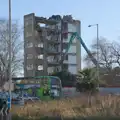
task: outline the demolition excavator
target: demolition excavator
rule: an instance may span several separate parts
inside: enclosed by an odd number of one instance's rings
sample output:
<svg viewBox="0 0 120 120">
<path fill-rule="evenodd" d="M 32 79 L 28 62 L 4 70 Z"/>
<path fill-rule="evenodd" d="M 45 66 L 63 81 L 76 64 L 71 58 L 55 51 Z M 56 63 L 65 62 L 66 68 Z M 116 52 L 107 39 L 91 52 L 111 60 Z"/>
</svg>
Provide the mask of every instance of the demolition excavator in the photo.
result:
<svg viewBox="0 0 120 120">
<path fill-rule="evenodd" d="M 83 47 L 89 56 L 94 65 L 97 66 L 97 64 L 99 68 L 99 66 L 98 61 L 95 59 L 90 51 L 87 47 L 83 40 L 82 39 L 77 32 L 73 32 L 73 33 L 70 32 L 70 34 L 73 34 L 71 36 L 69 41 L 68 46 L 64 53 L 63 52 L 62 57 L 59 63 L 62 64 L 66 56 L 67 55 L 70 48 L 74 40 L 76 39 L 80 41 L 80 43 Z M 68 33 L 64 33 L 66 34 L 69 34 L 69 31 Z"/>
</svg>

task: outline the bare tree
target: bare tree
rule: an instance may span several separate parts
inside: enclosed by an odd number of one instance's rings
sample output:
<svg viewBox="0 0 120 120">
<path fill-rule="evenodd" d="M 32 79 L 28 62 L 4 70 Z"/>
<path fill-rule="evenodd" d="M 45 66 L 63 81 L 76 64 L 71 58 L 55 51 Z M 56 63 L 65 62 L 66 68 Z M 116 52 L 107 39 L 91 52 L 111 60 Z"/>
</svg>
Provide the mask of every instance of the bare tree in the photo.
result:
<svg viewBox="0 0 120 120">
<path fill-rule="evenodd" d="M 112 68 L 114 61 L 114 56 L 115 55 L 111 54 L 112 50 L 112 46 L 111 48 L 112 44 L 108 42 L 105 38 L 101 38 L 99 41 L 98 48 L 99 46 L 99 63 L 101 67 L 107 69 L 105 70 L 111 71 L 112 69 Z M 97 52 L 97 48 L 96 39 L 95 41 L 92 45 L 92 47 L 91 51 L 94 57 L 97 59 L 97 55 L 96 50 Z M 91 60 L 88 55 L 86 56 L 85 57 L 85 61 L 87 61 L 87 62 Z"/>
<path fill-rule="evenodd" d="M 90 56 L 88 54 L 84 56 L 84 60 L 87 65 L 87 68 L 93 68 L 94 65 L 92 61 L 91 60 Z M 91 51 L 92 57 L 93 55 L 96 59 L 96 52 Z"/>
<path fill-rule="evenodd" d="M 21 39 L 21 31 L 19 25 L 16 21 L 14 22 L 13 20 L 12 25 L 12 36 L 11 34 L 12 40 L 12 76 L 18 75 L 16 74 L 19 73 L 21 68 L 24 66 L 22 66 L 23 60 L 23 54 L 22 50 L 23 46 L 23 41 Z M 8 50 L 9 44 L 9 39 L 8 35 L 9 37 L 8 20 L 0 20 L 0 72 L 1 76 L 3 76 L 7 79 L 9 75 L 9 50 L 8 52 L 9 48 Z"/>
<path fill-rule="evenodd" d="M 114 63 L 118 66 L 120 67 L 120 44 L 116 42 L 113 42 L 111 47 L 112 51 L 111 53 L 114 57 Z"/>
</svg>

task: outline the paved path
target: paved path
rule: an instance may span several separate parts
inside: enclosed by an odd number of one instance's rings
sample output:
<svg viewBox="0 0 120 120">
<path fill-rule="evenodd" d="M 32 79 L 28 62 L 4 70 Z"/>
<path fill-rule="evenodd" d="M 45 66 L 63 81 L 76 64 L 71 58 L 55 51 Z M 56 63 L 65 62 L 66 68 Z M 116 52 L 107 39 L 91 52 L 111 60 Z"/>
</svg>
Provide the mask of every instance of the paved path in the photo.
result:
<svg viewBox="0 0 120 120">
<path fill-rule="evenodd" d="M 8 115 L 0 115 L 0 120 L 12 120 L 12 118 L 10 117 L 12 117 L 10 112 Z"/>
</svg>

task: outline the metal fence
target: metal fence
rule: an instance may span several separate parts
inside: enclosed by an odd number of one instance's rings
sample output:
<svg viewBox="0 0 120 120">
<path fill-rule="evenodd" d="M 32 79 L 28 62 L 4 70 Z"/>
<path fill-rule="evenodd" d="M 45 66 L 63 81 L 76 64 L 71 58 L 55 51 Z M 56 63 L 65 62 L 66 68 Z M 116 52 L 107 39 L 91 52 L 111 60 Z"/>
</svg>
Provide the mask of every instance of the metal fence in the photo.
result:
<svg viewBox="0 0 120 120">
<path fill-rule="evenodd" d="M 0 120 L 11 120 L 10 106 L 10 97 L 9 97 L 5 99 L 1 98 L 0 99 Z"/>
</svg>

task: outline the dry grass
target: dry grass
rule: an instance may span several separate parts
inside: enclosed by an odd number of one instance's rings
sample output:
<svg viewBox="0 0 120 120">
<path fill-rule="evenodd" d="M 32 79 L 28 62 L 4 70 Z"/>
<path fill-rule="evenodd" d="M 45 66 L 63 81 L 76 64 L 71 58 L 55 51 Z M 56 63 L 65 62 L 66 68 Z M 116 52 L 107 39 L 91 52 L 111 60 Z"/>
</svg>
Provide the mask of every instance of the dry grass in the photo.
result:
<svg viewBox="0 0 120 120">
<path fill-rule="evenodd" d="M 12 106 L 12 112 L 13 114 L 17 114 L 18 116 L 22 116 L 32 118 L 39 118 L 44 116 L 53 117 L 60 116 L 61 118 L 65 118 L 67 117 L 72 118 L 93 116 L 120 116 L 120 97 L 116 96 L 112 96 L 111 95 L 107 96 L 102 96 L 92 97 L 88 103 L 88 97 L 82 97 L 70 99 L 57 100 L 46 102 L 39 102 L 28 104 L 27 103 L 24 107 Z M 91 101 L 93 102 L 90 102 Z"/>
</svg>

